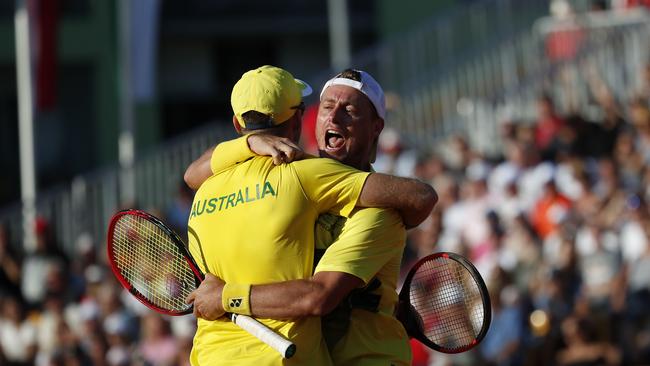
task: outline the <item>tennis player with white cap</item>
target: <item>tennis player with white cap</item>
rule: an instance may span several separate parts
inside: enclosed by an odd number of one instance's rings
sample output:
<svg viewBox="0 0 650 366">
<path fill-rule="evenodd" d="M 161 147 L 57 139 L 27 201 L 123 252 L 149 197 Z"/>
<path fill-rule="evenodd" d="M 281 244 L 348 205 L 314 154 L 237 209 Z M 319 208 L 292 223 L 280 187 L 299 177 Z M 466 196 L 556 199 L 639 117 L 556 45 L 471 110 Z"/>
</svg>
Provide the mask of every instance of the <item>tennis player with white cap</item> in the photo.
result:
<svg viewBox="0 0 650 366">
<path fill-rule="evenodd" d="M 427 215 L 414 218 L 401 211 L 402 217 L 392 210 L 382 209 L 355 209 L 349 218 L 328 214 L 320 215 L 316 227 L 316 251 L 327 249 L 315 268 L 315 273 L 311 279 L 252 286 L 250 296 L 250 310 L 254 316 L 284 319 L 327 314 L 323 320 L 323 330 L 335 365 L 409 365 L 411 356 L 406 331 L 393 315 L 397 301 L 396 288 L 401 257 L 405 241 L 405 226 L 415 226 Z M 322 89 L 316 129 L 317 140 L 321 156 L 335 159 L 364 171 L 371 171 L 371 163 L 374 159 L 378 138 L 383 127 L 386 113 L 383 91 L 380 85 L 366 72 L 348 69 L 328 81 Z M 254 134 L 247 139 L 240 139 L 220 144 L 212 156 L 213 169 L 218 169 L 250 158 L 253 154 L 250 149 L 264 155 L 283 156 L 285 161 L 299 155 L 283 139 Z M 211 275 L 206 281 L 213 304 L 219 307 L 222 282 Z M 399 191 L 406 201 L 413 193 L 408 190 Z M 196 174 L 190 166 L 188 173 L 190 178 Z M 223 309 L 214 309 L 217 316 Z M 435 197 L 427 213 L 435 202 Z"/>
</svg>

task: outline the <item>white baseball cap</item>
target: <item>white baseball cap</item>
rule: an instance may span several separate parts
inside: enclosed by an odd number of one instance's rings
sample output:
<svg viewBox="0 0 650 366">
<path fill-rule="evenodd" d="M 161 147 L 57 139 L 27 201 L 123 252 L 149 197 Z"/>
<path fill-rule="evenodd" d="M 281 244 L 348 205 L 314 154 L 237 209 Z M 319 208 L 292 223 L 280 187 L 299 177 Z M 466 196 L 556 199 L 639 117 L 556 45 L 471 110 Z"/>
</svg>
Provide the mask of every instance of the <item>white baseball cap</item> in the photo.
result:
<svg viewBox="0 0 650 366">
<path fill-rule="evenodd" d="M 321 100 L 325 90 L 329 87 L 335 85 L 343 85 L 351 87 L 358 90 L 367 96 L 375 108 L 378 115 L 383 119 L 385 119 L 386 112 L 384 91 L 377 81 L 369 74 L 366 71 L 352 70 L 360 74 L 361 81 L 358 81 L 342 77 L 340 73 L 325 83 L 320 94 Z"/>
</svg>

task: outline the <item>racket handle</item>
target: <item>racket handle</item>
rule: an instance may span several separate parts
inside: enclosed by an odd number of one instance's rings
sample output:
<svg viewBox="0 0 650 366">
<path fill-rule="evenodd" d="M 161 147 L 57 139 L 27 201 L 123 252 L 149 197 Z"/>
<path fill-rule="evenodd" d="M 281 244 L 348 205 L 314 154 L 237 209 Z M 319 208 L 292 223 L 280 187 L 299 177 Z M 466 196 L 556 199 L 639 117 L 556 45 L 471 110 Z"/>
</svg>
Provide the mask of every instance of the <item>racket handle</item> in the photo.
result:
<svg viewBox="0 0 650 366">
<path fill-rule="evenodd" d="M 236 324 L 248 332 L 280 353 L 284 359 L 289 359 L 296 353 L 296 345 L 273 331 L 258 321 L 246 315 L 235 314 L 231 314 L 231 320 Z"/>
</svg>

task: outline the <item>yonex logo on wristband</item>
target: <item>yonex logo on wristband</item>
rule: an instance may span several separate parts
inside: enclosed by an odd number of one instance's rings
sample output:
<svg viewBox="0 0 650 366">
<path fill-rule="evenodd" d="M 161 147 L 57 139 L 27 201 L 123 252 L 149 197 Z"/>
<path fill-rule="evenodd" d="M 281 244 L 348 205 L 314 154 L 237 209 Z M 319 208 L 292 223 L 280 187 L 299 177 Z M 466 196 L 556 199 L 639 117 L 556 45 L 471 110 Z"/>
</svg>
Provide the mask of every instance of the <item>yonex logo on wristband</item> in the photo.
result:
<svg viewBox="0 0 650 366">
<path fill-rule="evenodd" d="M 250 301 L 249 303 L 251 285 L 233 284 L 225 284 L 222 291 L 222 306 L 225 311 L 245 315 L 250 315 Z"/>
<path fill-rule="evenodd" d="M 230 301 L 229 306 L 232 308 L 237 308 L 241 306 L 243 299 L 241 298 L 231 298 Z"/>
</svg>

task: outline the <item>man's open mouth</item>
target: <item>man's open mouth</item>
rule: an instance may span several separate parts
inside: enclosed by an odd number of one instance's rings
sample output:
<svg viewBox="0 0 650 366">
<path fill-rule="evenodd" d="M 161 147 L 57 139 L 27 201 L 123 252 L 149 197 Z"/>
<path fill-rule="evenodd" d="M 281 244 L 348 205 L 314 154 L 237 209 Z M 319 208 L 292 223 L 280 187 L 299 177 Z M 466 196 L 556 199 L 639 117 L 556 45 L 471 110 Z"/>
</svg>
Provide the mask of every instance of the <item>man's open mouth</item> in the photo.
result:
<svg viewBox="0 0 650 366">
<path fill-rule="evenodd" d="M 340 148 L 344 145 L 345 141 L 344 137 L 339 133 L 337 131 L 331 130 L 327 130 L 326 132 L 325 139 L 327 149 L 336 150 Z"/>
</svg>

